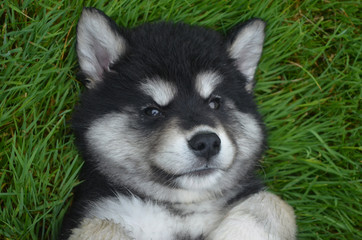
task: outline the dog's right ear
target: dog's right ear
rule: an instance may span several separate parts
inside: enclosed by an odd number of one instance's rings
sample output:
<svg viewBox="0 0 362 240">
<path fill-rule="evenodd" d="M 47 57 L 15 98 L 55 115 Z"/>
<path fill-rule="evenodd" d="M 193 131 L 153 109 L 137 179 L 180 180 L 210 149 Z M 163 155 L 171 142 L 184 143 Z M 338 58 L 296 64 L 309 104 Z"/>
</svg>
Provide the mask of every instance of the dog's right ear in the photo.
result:
<svg viewBox="0 0 362 240">
<path fill-rule="evenodd" d="M 102 81 L 103 75 L 105 72 L 110 71 L 110 65 L 116 61 L 125 51 L 126 47 L 126 40 L 121 35 L 120 31 L 117 26 L 116 23 L 102 12 L 94 8 L 84 8 L 78 23 L 77 30 L 77 53 L 82 75 L 85 76 L 86 81 L 85 84 L 87 88 L 94 88 L 98 82 Z"/>
</svg>

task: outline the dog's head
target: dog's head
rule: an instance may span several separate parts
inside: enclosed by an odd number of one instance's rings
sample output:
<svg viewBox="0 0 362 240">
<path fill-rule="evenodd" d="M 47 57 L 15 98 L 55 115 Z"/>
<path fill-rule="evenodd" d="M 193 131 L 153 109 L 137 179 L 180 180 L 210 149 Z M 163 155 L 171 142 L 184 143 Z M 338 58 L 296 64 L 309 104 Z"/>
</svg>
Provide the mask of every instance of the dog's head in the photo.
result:
<svg viewBox="0 0 362 240">
<path fill-rule="evenodd" d="M 131 30 L 121 29 L 108 17 L 96 9 L 85 8 L 81 16 L 77 29 L 77 50 L 81 71 L 80 75 L 87 88 L 73 119 L 73 126 L 85 159 L 115 184 L 119 184 L 138 191 L 145 195 L 161 200 L 178 201 L 191 201 L 215 194 L 220 193 L 241 183 L 254 167 L 263 149 L 265 139 L 262 124 L 253 97 L 254 73 L 261 55 L 264 36 L 264 22 L 258 19 L 251 20 L 238 27 L 226 38 L 211 30 L 181 24 L 161 23 L 144 25 Z"/>
</svg>

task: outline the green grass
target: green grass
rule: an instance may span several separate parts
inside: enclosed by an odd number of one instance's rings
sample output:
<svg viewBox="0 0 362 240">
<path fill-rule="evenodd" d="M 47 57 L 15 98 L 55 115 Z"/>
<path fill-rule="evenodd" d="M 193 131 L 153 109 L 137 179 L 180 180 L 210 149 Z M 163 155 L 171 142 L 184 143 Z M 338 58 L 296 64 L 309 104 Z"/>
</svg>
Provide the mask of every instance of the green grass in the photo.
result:
<svg viewBox="0 0 362 240">
<path fill-rule="evenodd" d="M 361 20 L 357 12 L 361 12 L 360 1 L 292 1 L 242 1 L 199 1 L 195 0 L 181 1 L 109 1 L 82 2 L 72 1 L 25 1 L 20 3 L 13 1 L 0 1 L 1 50 L 0 55 L 0 162 L 1 166 L 0 179 L 0 239 L 50 239 L 56 236 L 63 216 L 70 202 L 81 162 L 75 149 L 69 123 L 72 110 L 83 87 L 74 79 L 77 68 L 75 50 L 75 27 L 83 5 L 99 7 L 122 25 L 132 27 L 149 21 L 164 20 L 180 21 L 208 27 L 225 32 L 238 23 L 252 17 L 260 17 L 268 21 L 265 48 L 257 74 L 256 96 L 269 131 L 269 149 L 265 155 L 261 172 L 270 190 L 281 196 L 293 206 L 296 212 L 300 239 L 362 239 L 361 226 L 361 158 L 361 67 Z"/>
</svg>

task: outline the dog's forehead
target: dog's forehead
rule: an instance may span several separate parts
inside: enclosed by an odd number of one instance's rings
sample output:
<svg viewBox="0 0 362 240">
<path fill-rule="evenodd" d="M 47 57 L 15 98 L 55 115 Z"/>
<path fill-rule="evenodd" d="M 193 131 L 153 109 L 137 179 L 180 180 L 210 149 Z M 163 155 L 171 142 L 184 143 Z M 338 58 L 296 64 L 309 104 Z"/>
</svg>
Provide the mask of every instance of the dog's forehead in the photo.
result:
<svg viewBox="0 0 362 240">
<path fill-rule="evenodd" d="M 178 88 L 185 88 L 185 84 L 192 84 L 191 88 L 195 90 L 192 90 L 197 93 L 201 98 L 206 99 L 210 97 L 210 96 L 222 81 L 223 79 L 221 75 L 214 71 L 202 71 L 197 74 L 191 81 L 187 81 L 178 83 L 172 81 L 168 81 L 160 77 L 156 77 L 148 78 L 142 81 L 139 87 L 142 92 L 153 99 L 159 106 L 165 106 L 172 102 L 175 98 L 179 92 Z"/>
</svg>

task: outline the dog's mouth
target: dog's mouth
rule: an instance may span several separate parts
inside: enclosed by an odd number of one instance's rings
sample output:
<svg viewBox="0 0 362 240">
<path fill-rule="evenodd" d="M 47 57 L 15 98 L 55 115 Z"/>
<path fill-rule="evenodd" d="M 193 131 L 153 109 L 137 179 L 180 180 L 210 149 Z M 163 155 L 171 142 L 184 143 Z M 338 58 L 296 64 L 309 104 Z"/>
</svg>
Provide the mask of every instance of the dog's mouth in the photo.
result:
<svg viewBox="0 0 362 240">
<path fill-rule="evenodd" d="M 181 175 L 186 176 L 184 175 L 191 176 L 195 176 L 200 177 L 209 175 L 216 172 L 218 170 L 217 168 L 203 167 L 204 168 L 200 168 L 192 170 Z"/>
</svg>

